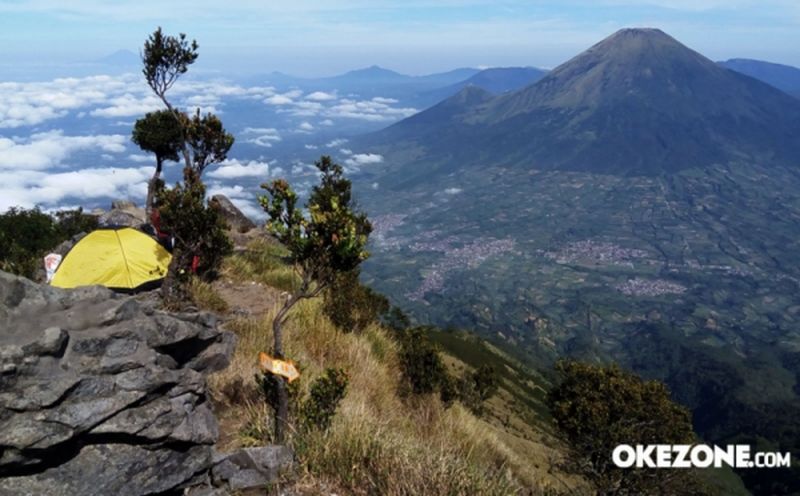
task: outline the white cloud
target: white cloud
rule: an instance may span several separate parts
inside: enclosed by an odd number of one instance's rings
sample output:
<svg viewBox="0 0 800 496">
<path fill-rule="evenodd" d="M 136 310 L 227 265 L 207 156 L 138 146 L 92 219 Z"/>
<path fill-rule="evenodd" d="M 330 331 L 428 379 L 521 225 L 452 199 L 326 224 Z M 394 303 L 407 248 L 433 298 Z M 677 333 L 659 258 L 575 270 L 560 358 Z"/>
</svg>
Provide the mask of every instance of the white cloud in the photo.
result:
<svg viewBox="0 0 800 496">
<path fill-rule="evenodd" d="M 225 186 L 217 182 L 211 182 L 208 187 L 207 194 L 209 197 L 221 194 L 232 200 L 235 199 L 248 199 L 253 197 L 255 195 L 245 190 L 241 185 Z"/>
<path fill-rule="evenodd" d="M 253 136 L 246 139 L 246 142 L 254 144 L 263 147 L 271 147 L 273 142 L 277 142 L 282 140 L 276 128 L 258 128 L 246 127 L 241 134 Z"/>
<path fill-rule="evenodd" d="M 335 148 L 340 146 L 348 142 L 348 140 L 346 139 L 341 138 L 339 139 L 334 139 L 325 145 L 326 147 L 331 148 Z"/>
<path fill-rule="evenodd" d="M 299 125 L 298 128 L 299 129 L 303 131 L 310 131 L 314 130 L 314 126 L 305 120 L 304 122 Z"/>
<path fill-rule="evenodd" d="M 265 99 L 264 103 L 271 105 L 287 105 L 293 103 L 292 99 L 286 96 L 282 95 L 274 95 Z"/>
<path fill-rule="evenodd" d="M 79 151 L 94 149 L 109 153 L 120 153 L 125 151 L 125 145 L 128 140 L 126 136 L 120 135 L 72 136 L 64 136 L 62 131 L 56 130 L 43 133 L 32 134 L 27 140 L 17 138 L 11 139 L 0 136 L 0 169 L 28 169 L 39 170 L 51 168 L 59 165 L 72 154 Z"/>
<path fill-rule="evenodd" d="M 319 101 L 326 101 L 335 100 L 336 98 L 335 94 L 320 91 L 316 91 L 309 94 L 304 97 L 308 100 Z"/>
<path fill-rule="evenodd" d="M 236 159 L 228 159 L 223 162 L 215 169 L 207 173 L 208 177 L 216 179 L 233 179 L 247 177 L 270 177 L 270 163 L 255 161 L 250 161 L 246 163 L 242 163 Z"/>
<path fill-rule="evenodd" d="M 459 193 L 463 191 L 462 190 L 461 188 L 452 187 L 444 190 L 445 193 L 449 195 L 454 195 Z"/>
<path fill-rule="evenodd" d="M 129 161 L 132 161 L 138 163 L 143 163 L 154 162 L 154 158 L 150 156 L 143 154 L 132 154 L 127 157 Z"/>
<path fill-rule="evenodd" d="M 392 104 L 399 103 L 397 99 L 381 97 L 375 97 L 371 100 L 374 102 L 385 104 Z"/>
<path fill-rule="evenodd" d="M 339 150 L 339 152 L 345 155 L 352 155 L 352 150 L 344 148 L 343 148 Z"/>
<path fill-rule="evenodd" d="M 379 163 L 383 162 L 383 156 L 379 154 L 366 153 L 368 154 L 357 154 L 353 155 L 345 161 L 345 164 L 352 167 L 358 167 L 363 165 L 367 165 Z"/>
<path fill-rule="evenodd" d="M 152 175 L 152 167 L 141 167 L 139 168 L 92 168 L 60 173 L 49 173 L 32 170 L 9 172 L 0 171 L 0 211 L 4 211 L 12 206 L 20 206 L 30 208 L 37 205 L 56 206 L 64 199 L 74 197 L 82 200 L 106 198 L 144 198 L 147 182 Z"/>
<path fill-rule="evenodd" d="M 330 126 L 334 125 L 334 121 L 330 119 L 326 119 L 320 122 L 321 125 Z"/>
<path fill-rule="evenodd" d="M 314 150 L 318 149 L 318 146 L 310 144 L 306 144 L 305 146 L 304 144 L 304 148 L 308 150 Z"/>
<path fill-rule="evenodd" d="M 96 109 L 90 112 L 90 115 L 97 117 L 115 117 L 113 118 L 123 117 L 140 116 L 148 112 L 152 112 L 158 110 L 163 107 L 163 103 L 156 97 L 151 95 L 145 96 L 138 96 L 129 93 L 110 99 L 108 106 Z"/>
<path fill-rule="evenodd" d="M 397 120 L 407 117 L 416 113 L 418 109 L 412 108 L 397 108 L 390 105 L 392 99 L 388 99 L 377 97 L 370 100 L 364 100 L 360 101 L 351 99 L 340 99 L 337 104 L 327 108 L 324 115 L 332 117 L 358 119 L 363 120 L 377 122 Z"/>
</svg>

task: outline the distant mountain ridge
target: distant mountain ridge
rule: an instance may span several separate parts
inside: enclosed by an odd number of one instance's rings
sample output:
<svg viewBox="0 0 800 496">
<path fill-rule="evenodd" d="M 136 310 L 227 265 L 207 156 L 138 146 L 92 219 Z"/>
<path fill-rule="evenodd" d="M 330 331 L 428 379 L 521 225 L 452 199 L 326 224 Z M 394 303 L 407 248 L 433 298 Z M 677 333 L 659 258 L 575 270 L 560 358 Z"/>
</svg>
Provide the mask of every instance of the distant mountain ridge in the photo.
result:
<svg viewBox="0 0 800 496">
<path fill-rule="evenodd" d="M 477 160 L 497 164 L 525 164 L 533 168 L 575 170 L 608 173 L 649 175 L 673 172 L 687 168 L 747 160 L 795 165 L 800 158 L 800 102 L 764 83 L 723 68 L 657 29 L 625 29 L 616 33 L 558 67 L 531 86 L 474 105 L 467 98 L 458 112 L 451 112 L 442 135 L 430 135 L 438 106 L 398 123 L 370 138 L 372 144 L 396 143 L 398 136 L 414 142 L 406 145 L 424 149 L 427 163 L 437 162 L 437 158 L 453 157 L 461 164 Z M 414 136 L 414 127 L 423 122 L 427 124 Z M 457 106 L 461 95 L 445 105 Z M 455 113 L 462 117 L 453 121 Z"/>
<path fill-rule="evenodd" d="M 795 96 L 800 96 L 800 68 L 787 65 L 751 59 L 739 58 L 718 62 L 718 64 L 724 67 L 741 73 L 753 77 Z"/>
<path fill-rule="evenodd" d="M 443 88 L 435 89 L 424 96 L 436 101 L 443 100 L 452 96 L 468 86 L 478 87 L 496 95 L 517 90 L 534 83 L 546 75 L 547 71 L 533 67 L 499 67 L 485 69 L 464 80 Z"/>
</svg>

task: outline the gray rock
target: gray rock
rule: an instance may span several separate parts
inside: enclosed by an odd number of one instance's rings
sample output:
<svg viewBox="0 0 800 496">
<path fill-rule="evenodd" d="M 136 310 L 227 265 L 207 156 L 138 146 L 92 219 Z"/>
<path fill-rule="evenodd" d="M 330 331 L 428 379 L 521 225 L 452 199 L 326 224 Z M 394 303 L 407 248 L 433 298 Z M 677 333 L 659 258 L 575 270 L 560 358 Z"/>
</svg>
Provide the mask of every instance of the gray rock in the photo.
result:
<svg viewBox="0 0 800 496">
<path fill-rule="evenodd" d="M 137 208 L 135 203 L 131 201 L 127 200 L 116 200 L 111 202 L 111 208 L 114 209 L 124 210 L 128 209 L 133 209 Z"/>
<path fill-rule="evenodd" d="M 176 491 L 205 480 L 214 464 L 213 446 L 218 436 L 217 424 L 208 404 L 205 374 L 226 367 L 235 344 L 234 335 L 220 330 L 213 318 L 195 314 L 177 315 L 163 313 L 131 297 L 123 297 L 100 287 L 64 290 L 36 284 L 0 271 L 0 477 L 0 494 L 43 494 L 54 495 L 95 494 L 134 495 Z"/>
<path fill-rule="evenodd" d="M 275 482 L 283 471 L 290 469 L 293 463 L 293 452 L 285 446 L 274 445 L 265 447 L 243 448 L 226 455 L 216 454 L 213 459 L 215 463 L 211 476 L 214 486 L 236 491 L 246 489 L 263 488 Z"/>
<path fill-rule="evenodd" d="M 211 203 L 217 206 L 228 224 L 230 229 L 237 232 L 246 232 L 256 227 L 255 223 L 247 217 L 224 195 L 219 194 L 211 197 Z"/>
<path fill-rule="evenodd" d="M 112 203 L 110 211 L 99 214 L 98 221 L 101 226 L 138 226 L 147 222 L 147 217 L 145 209 L 136 207 L 133 202 L 124 200 L 117 200 Z"/>
</svg>

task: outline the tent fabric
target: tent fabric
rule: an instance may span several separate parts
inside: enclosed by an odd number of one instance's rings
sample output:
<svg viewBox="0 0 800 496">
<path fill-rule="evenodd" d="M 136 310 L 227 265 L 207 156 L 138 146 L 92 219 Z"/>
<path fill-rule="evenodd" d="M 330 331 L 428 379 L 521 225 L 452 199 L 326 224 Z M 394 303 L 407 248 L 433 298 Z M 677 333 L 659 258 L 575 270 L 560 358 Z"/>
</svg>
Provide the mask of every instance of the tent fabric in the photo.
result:
<svg viewBox="0 0 800 496">
<path fill-rule="evenodd" d="M 91 285 L 102 285 L 113 289 L 132 290 L 164 278 L 171 259 L 170 253 L 161 245 L 151 237 L 137 230 L 130 228 L 96 230 L 81 239 L 66 255 L 54 275 L 51 285 L 62 288 L 72 288 Z"/>
</svg>

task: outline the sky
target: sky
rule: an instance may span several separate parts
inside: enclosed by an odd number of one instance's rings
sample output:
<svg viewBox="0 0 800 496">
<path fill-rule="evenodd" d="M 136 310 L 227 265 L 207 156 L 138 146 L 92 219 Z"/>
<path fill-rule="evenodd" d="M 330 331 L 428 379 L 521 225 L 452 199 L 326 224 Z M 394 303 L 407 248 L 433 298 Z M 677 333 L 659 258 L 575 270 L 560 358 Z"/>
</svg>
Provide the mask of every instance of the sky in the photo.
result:
<svg viewBox="0 0 800 496">
<path fill-rule="evenodd" d="M 694 49 L 715 60 L 738 57 L 753 58 L 800 66 L 800 2 L 793 0 L 572 0 L 550 1 L 520 0 L 290 0 L 230 0 L 209 2 L 200 0 L 148 0 L 126 1 L 94 0 L 0 0 L 0 71 L 17 76 L 34 67 L 96 60 L 122 48 L 137 53 L 148 34 L 161 25 L 167 33 L 184 32 L 199 41 L 201 57 L 195 70 L 211 73 L 282 72 L 300 76 L 325 76 L 375 64 L 409 74 L 423 74 L 460 67 L 529 66 L 552 68 L 622 27 L 659 27 Z"/>
</svg>

